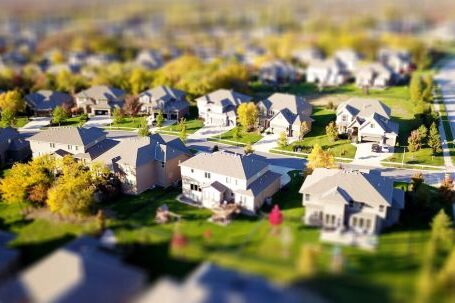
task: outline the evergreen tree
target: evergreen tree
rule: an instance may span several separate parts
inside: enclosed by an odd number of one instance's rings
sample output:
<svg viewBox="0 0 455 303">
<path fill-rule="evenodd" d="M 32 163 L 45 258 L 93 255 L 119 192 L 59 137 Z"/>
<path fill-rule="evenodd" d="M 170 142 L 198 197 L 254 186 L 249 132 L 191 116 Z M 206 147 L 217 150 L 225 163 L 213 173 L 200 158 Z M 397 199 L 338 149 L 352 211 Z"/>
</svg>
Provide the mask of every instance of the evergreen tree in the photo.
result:
<svg viewBox="0 0 455 303">
<path fill-rule="evenodd" d="M 435 154 L 441 151 L 442 150 L 442 146 L 439 132 L 436 126 L 436 123 L 433 122 L 431 125 L 429 133 L 428 141 L 428 145 L 432 150 L 433 154 Z"/>
<path fill-rule="evenodd" d="M 410 95 L 411 101 L 415 103 L 416 104 L 422 101 L 423 99 L 423 86 L 421 76 L 415 73 L 412 76 L 410 83 Z"/>
<path fill-rule="evenodd" d="M 162 112 L 160 111 L 156 117 L 156 125 L 157 127 L 161 127 L 164 121 L 164 117 Z"/>
<path fill-rule="evenodd" d="M 278 142 L 277 142 L 279 147 L 282 148 L 287 147 L 288 145 L 288 140 L 286 132 L 285 133 L 284 131 L 280 133 L 278 140 Z"/>
</svg>

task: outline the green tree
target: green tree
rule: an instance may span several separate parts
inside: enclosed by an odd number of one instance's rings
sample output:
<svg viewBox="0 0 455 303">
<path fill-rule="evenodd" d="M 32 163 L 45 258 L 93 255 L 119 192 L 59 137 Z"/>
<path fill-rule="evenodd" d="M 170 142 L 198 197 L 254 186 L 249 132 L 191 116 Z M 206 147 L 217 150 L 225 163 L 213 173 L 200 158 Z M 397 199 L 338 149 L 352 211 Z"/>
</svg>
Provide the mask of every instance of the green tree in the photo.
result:
<svg viewBox="0 0 455 303">
<path fill-rule="evenodd" d="M 446 214 L 444 210 L 440 210 L 438 214 L 434 218 L 431 224 L 431 235 L 430 240 L 437 246 L 435 247 L 437 250 L 448 251 L 453 246 L 454 242 L 454 235 L 453 224 L 449 216 Z"/>
<path fill-rule="evenodd" d="M 258 117 L 258 112 L 259 114 L 257 107 L 254 102 L 250 102 L 248 103 L 244 103 L 240 104 L 237 110 L 237 114 L 239 123 L 248 131 L 252 129 L 254 126 L 256 122 Z"/>
<path fill-rule="evenodd" d="M 164 117 L 162 111 L 160 111 L 156 117 L 156 125 L 157 127 L 161 127 L 164 121 Z"/>
<path fill-rule="evenodd" d="M 1 112 L 1 121 L 2 127 L 13 126 L 15 123 L 15 114 L 12 110 L 7 108 Z"/>
<path fill-rule="evenodd" d="M 52 113 L 52 123 L 57 124 L 60 126 L 62 122 L 64 122 L 68 117 L 68 115 L 64 108 L 62 106 L 59 106 L 55 107 Z"/>
<path fill-rule="evenodd" d="M 306 121 L 302 121 L 300 126 L 299 139 L 302 140 L 303 140 L 304 136 L 311 130 L 311 127 L 310 122 Z"/>
<path fill-rule="evenodd" d="M 183 142 L 186 142 L 187 136 L 187 130 L 186 121 L 183 117 L 181 120 L 180 118 L 179 126 L 180 130 L 179 137 Z"/>
<path fill-rule="evenodd" d="M 431 75 L 426 75 L 423 79 L 424 85 L 425 83 L 425 87 L 423 90 L 422 95 L 422 99 L 426 102 L 432 103 L 433 101 L 433 79 Z"/>
<path fill-rule="evenodd" d="M 338 136 L 338 132 L 337 127 L 334 121 L 331 121 L 326 127 L 326 133 L 330 140 L 330 141 L 334 142 L 337 140 Z"/>
<path fill-rule="evenodd" d="M 250 154 L 254 152 L 254 150 L 251 143 L 247 143 L 244 147 L 244 150 L 245 154 Z"/>
<path fill-rule="evenodd" d="M 0 94 L 0 109 L 3 110 L 8 110 L 14 113 L 15 114 L 18 112 L 25 110 L 25 103 L 19 91 L 13 90 Z"/>
<path fill-rule="evenodd" d="M 288 140 L 286 132 L 284 132 L 284 131 L 280 133 L 279 137 L 277 142 L 279 147 L 282 148 L 287 147 L 288 145 Z"/>
<path fill-rule="evenodd" d="M 423 85 L 421 76 L 416 73 L 415 72 L 412 76 L 410 83 L 410 95 L 411 101 L 415 103 L 416 104 L 421 101 L 423 100 Z"/>
<path fill-rule="evenodd" d="M 417 129 L 419 136 L 420 140 L 422 144 L 427 140 L 428 131 L 427 127 L 423 124 Z"/>
<path fill-rule="evenodd" d="M 112 111 L 113 120 L 114 124 L 118 124 L 122 123 L 124 119 L 124 115 L 122 110 L 119 108 L 114 108 L 113 113 Z"/>
<path fill-rule="evenodd" d="M 413 130 L 408 138 L 408 148 L 410 152 L 415 152 L 421 149 L 421 142 L 419 133 L 417 130 Z"/>
<path fill-rule="evenodd" d="M 144 118 L 141 122 L 141 126 L 138 131 L 139 136 L 144 137 L 148 136 L 150 135 L 150 131 L 146 120 Z"/>
<path fill-rule="evenodd" d="M 441 141 L 439 132 L 436 126 L 436 124 L 437 123 L 433 122 L 430 127 L 430 129 L 428 139 L 428 145 L 432 150 L 433 154 L 435 154 L 441 151 L 442 149 Z"/>
<path fill-rule="evenodd" d="M 242 130 L 240 125 L 237 125 L 233 130 L 233 139 L 237 140 L 237 139 L 241 138 L 242 134 Z"/>
</svg>

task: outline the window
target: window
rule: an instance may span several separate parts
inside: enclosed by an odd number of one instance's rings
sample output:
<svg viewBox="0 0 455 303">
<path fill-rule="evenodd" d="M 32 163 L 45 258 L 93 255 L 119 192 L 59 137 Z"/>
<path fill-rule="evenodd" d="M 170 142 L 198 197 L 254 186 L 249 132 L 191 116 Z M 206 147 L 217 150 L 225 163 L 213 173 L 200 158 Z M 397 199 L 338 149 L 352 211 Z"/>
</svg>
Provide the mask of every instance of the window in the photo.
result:
<svg viewBox="0 0 455 303">
<path fill-rule="evenodd" d="M 366 229 L 370 229 L 371 225 L 371 221 L 372 220 L 368 219 L 366 221 Z"/>
<path fill-rule="evenodd" d="M 72 146 L 70 145 L 68 145 L 68 149 L 71 150 L 72 148 Z"/>
<path fill-rule="evenodd" d="M 205 178 L 210 179 L 211 178 L 211 174 L 209 172 L 205 172 L 204 176 L 205 174 Z"/>
<path fill-rule="evenodd" d="M 364 220 L 365 219 L 361 218 L 359 220 L 359 227 L 361 227 L 362 228 L 364 224 Z"/>
<path fill-rule="evenodd" d="M 55 148 L 55 143 L 50 143 L 50 147 L 52 148 Z"/>
<path fill-rule="evenodd" d="M 352 221 L 352 225 L 355 226 L 357 225 L 357 217 L 353 217 Z"/>
<path fill-rule="evenodd" d="M 230 183 L 230 178 L 228 177 L 226 177 L 226 183 Z"/>
<path fill-rule="evenodd" d="M 77 151 L 78 150 L 78 146 L 75 146 L 75 150 Z"/>
<path fill-rule="evenodd" d="M 161 162 L 161 167 L 164 168 L 165 166 L 165 162 Z"/>
<path fill-rule="evenodd" d="M 191 169 L 191 173 L 194 173 L 194 169 Z"/>
<path fill-rule="evenodd" d="M 374 128 L 375 127 L 374 123 L 371 123 L 370 126 L 370 128 Z"/>
<path fill-rule="evenodd" d="M 310 194 L 305 194 L 305 201 L 309 201 L 310 199 Z"/>
<path fill-rule="evenodd" d="M 379 207 L 379 211 L 382 212 L 384 211 L 384 205 L 380 205 Z"/>
<path fill-rule="evenodd" d="M 342 120 L 343 122 L 347 121 L 347 117 L 344 113 L 344 115 L 342 115 Z"/>
</svg>

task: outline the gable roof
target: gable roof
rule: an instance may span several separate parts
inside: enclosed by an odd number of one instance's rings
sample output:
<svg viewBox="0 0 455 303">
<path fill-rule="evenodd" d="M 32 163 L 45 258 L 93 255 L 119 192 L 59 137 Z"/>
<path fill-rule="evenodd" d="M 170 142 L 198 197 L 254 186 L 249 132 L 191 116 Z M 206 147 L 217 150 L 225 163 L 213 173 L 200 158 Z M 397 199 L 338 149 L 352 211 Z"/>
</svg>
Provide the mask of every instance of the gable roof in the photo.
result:
<svg viewBox="0 0 455 303">
<path fill-rule="evenodd" d="M 93 86 L 76 94 L 76 97 L 82 97 L 96 99 L 94 100 L 104 99 L 115 102 L 121 100 L 125 95 L 125 91 L 124 91 L 120 89 L 111 87 L 104 85 L 100 85 L 96 86 Z"/>
<path fill-rule="evenodd" d="M 37 110 L 51 110 L 58 106 L 60 106 L 66 103 L 72 103 L 72 98 L 69 94 L 48 90 L 39 90 L 39 91 L 26 95 L 24 98 L 26 102 L 32 109 Z"/>
<path fill-rule="evenodd" d="M 9 144 L 15 139 L 19 136 L 19 132 L 14 128 L 10 127 L 6 127 L 4 128 L 0 128 L 0 144 Z"/>
<path fill-rule="evenodd" d="M 279 111 L 283 109 L 287 109 L 291 112 L 295 114 L 311 115 L 312 111 L 312 107 L 302 96 L 284 93 L 275 93 L 271 95 L 266 99 L 260 102 L 268 109 L 272 109 L 275 111 Z"/>
<path fill-rule="evenodd" d="M 376 113 L 390 120 L 391 109 L 379 100 L 367 98 L 353 97 L 341 103 L 340 104 L 337 109 L 337 115 L 344 107 L 348 111 L 354 116 L 358 116 L 364 118 L 372 115 L 372 114 Z"/>
<path fill-rule="evenodd" d="M 227 176 L 239 179 L 248 179 L 261 171 L 269 165 L 266 162 L 256 159 L 250 155 L 243 155 L 220 151 L 212 153 L 200 153 L 189 159 L 179 164 L 183 166 Z"/>
<path fill-rule="evenodd" d="M 363 202 L 369 205 L 387 205 L 392 206 L 393 200 L 393 179 L 382 176 L 379 172 L 373 171 L 361 171 L 355 170 L 333 169 L 317 168 L 305 180 L 300 189 L 299 193 L 314 194 L 323 196 L 326 198 L 331 197 L 339 200 L 349 198 L 357 202 Z"/>
<path fill-rule="evenodd" d="M 122 163 L 133 166 L 140 166 L 154 160 L 162 162 L 166 162 L 174 158 L 183 154 L 191 155 L 190 151 L 189 151 L 180 139 L 173 137 L 155 134 L 151 136 L 131 138 L 123 140 L 105 152 L 99 155 L 99 157 L 95 158 L 95 161 Z"/>
<path fill-rule="evenodd" d="M 170 110 L 174 109 L 179 110 L 183 109 L 189 106 L 189 105 L 185 98 L 186 92 L 166 86 L 159 86 L 154 88 L 146 90 L 139 95 L 139 97 L 143 96 L 147 96 L 151 97 L 151 102 L 149 102 L 155 106 L 159 106 L 159 101 L 164 101 L 164 109 Z"/>
<path fill-rule="evenodd" d="M 207 103 L 210 103 L 223 106 L 223 107 L 234 106 L 236 107 L 242 103 L 251 101 L 252 97 L 239 93 L 233 90 L 223 89 L 219 89 L 196 99 L 197 102 L 204 101 Z"/>
<path fill-rule="evenodd" d="M 28 141 L 33 141 L 55 143 L 75 145 L 83 145 L 85 146 L 95 141 L 105 137 L 106 134 L 103 129 L 94 127 L 89 128 L 71 127 L 53 127 L 39 132 L 28 139 Z"/>
</svg>

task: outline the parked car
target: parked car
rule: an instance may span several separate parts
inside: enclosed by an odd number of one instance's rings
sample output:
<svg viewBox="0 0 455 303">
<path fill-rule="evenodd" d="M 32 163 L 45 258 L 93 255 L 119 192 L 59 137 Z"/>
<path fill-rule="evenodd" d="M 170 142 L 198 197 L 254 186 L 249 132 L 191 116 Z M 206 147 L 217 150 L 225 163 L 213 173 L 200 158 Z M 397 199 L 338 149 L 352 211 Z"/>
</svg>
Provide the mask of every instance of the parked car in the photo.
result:
<svg viewBox="0 0 455 303">
<path fill-rule="evenodd" d="M 389 151 L 389 146 L 387 145 L 381 145 L 381 152 L 388 153 Z"/>
<path fill-rule="evenodd" d="M 381 152 L 381 148 L 379 144 L 372 144 L 371 149 L 372 152 L 376 152 L 377 153 Z"/>
</svg>

